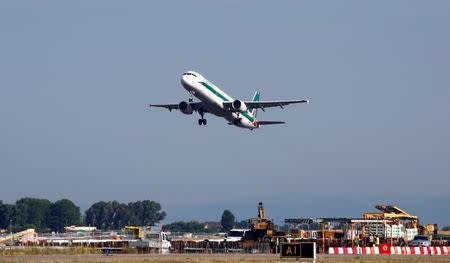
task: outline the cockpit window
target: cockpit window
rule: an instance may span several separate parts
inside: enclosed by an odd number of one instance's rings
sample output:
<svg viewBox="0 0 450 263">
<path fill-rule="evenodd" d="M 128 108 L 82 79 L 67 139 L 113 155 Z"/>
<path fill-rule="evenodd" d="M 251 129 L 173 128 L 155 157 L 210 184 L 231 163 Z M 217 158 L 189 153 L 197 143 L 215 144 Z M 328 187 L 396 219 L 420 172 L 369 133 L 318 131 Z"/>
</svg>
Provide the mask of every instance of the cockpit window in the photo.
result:
<svg viewBox="0 0 450 263">
<path fill-rule="evenodd" d="M 197 77 L 196 74 L 188 72 L 183 74 L 184 75 L 191 75 L 195 77 Z"/>
</svg>

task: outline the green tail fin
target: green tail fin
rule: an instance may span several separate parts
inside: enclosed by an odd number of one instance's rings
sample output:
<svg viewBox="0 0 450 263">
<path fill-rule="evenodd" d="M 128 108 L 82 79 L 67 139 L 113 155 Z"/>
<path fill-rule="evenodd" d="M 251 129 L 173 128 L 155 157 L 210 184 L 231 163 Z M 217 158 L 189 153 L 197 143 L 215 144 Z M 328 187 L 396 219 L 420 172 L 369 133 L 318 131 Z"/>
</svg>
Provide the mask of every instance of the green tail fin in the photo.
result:
<svg viewBox="0 0 450 263">
<path fill-rule="evenodd" d="M 249 112 L 253 118 L 256 118 L 257 113 L 257 109 L 250 107 L 249 110 Z M 253 97 L 252 101 L 260 101 L 260 92 L 258 91 L 256 91 Z"/>
</svg>

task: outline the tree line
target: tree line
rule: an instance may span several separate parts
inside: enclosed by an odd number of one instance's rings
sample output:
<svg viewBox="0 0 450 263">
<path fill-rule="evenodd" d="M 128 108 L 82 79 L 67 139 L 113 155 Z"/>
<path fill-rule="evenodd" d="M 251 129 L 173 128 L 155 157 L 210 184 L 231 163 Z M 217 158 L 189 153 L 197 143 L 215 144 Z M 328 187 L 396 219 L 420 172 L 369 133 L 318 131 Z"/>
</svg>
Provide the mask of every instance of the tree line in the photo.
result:
<svg viewBox="0 0 450 263">
<path fill-rule="evenodd" d="M 192 233 L 206 233 L 229 232 L 233 228 L 239 228 L 244 229 L 249 228 L 248 221 L 244 220 L 237 222 L 233 213 L 229 210 L 225 209 L 222 214 L 219 226 L 213 224 L 209 225 L 208 223 L 204 223 L 196 221 L 177 221 L 163 226 L 163 230 L 171 232 Z"/>
<path fill-rule="evenodd" d="M 166 214 L 164 211 L 161 211 L 161 205 L 156 202 L 148 200 L 132 202 L 126 204 L 117 202 L 119 201 L 105 202 L 101 201 L 94 204 L 85 212 L 85 224 L 88 225 L 97 227 L 99 229 L 109 230 L 110 229 L 118 229 L 128 225 L 151 226 L 159 222 L 165 218 Z"/>
<path fill-rule="evenodd" d="M 125 203 L 121 203 L 117 201 L 101 201 L 95 203 L 82 215 L 78 206 L 68 199 L 63 199 L 53 202 L 46 199 L 33 198 L 26 197 L 18 200 L 13 204 L 7 204 L 0 200 L 0 229 L 7 229 L 14 232 L 21 231 L 28 228 L 33 228 L 40 232 L 64 232 L 64 227 L 74 225 L 78 226 L 82 225 L 93 226 L 103 230 L 119 229 L 127 225 L 150 226 L 160 222 L 165 218 L 166 213 L 161 210 L 161 205 L 154 201 L 147 200 Z M 232 227 L 244 228 L 248 228 L 247 221 L 235 222 L 235 216 L 227 209 L 223 212 L 220 225 L 209 225 L 196 221 L 179 221 L 168 224 L 163 227 L 164 231 L 179 232 L 189 232 L 193 233 L 206 232 L 212 233 L 217 232 L 224 231 L 228 232 Z"/>
<path fill-rule="evenodd" d="M 78 226 L 83 224 L 93 226 L 103 230 L 116 229 L 129 225 L 152 225 L 159 222 L 165 218 L 166 214 L 161 208 L 160 204 L 156 202 L 148 200 L 126 203 L 119 203 L 118 201 L 96 202 L 82 215 L 79 207 L 74 204 L 71 200 L 63 199 L 53 202 L 46 199 L 31 198 L 27 197 L 18 200 L 13 204 L 5 204 L 0 199 L 0 229 L 7 229 L 14 232 L 20 231 L 29 228 L 33 228 L 40 232 L 47 232 L 52 231 L 59 232 L 63 232 L 65 226 L 76 225 Z"/>
<path fill-rule="evenodd" d="M 6 229 L 7 227 L 11 231 L 18 231 L 29 228 L 34 228 L 40 231 L 46 231 L 50 230 L 55 231 L 62 231 L 66 225 L 79 225 L 81 222 L 80 208 L 76 206 L 73 202 L 67 199 L 62 199 L 53 203 L 47 199 L 27 198 L 21 198 L 14 204 L 4 204 L 0 199 L 0 228 Z"/>
<path fill-rule="evenodd" d="M 163 227 L 163 231 L 173 232 L 190 233 L 211 233 L 218 232 L 218 228 L 207 228 L 205 223 L 200 222 L 196 221 L 176 221 L 174 222 L 169 224 L 165 224 Z"/>
</svg>

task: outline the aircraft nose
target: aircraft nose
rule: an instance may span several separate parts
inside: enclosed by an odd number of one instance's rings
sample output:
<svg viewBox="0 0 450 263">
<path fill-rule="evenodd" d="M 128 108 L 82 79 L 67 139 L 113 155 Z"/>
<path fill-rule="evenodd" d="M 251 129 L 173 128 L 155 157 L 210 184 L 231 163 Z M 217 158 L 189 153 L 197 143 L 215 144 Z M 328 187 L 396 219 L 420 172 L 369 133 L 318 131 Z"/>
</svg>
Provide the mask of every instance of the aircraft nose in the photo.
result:
<svg viewBox="0 0 450 263">
<path fill-rule="evenodd" d="M 196 74 L 189 72 L 187 72 L 183 74 L 181 78 L 181 82 L 184 84 L 188 84 L 192 82 L 197 78 Z"/>
<path fill-rule="evenodd" d="M 189 83 L 189 76 L 185 75 L 184 74 L 181 78 L 181 82 L 184 86 L 185 85 Z"/>
</svg>

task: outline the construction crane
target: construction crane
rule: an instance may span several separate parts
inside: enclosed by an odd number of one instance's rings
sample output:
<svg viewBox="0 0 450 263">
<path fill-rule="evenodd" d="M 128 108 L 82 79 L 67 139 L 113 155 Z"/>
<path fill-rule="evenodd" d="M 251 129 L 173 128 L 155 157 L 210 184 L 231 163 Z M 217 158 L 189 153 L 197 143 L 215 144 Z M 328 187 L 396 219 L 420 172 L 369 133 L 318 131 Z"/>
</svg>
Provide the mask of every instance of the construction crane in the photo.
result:
<svg viewBox="0 0 450 263">
<path fill-rule="evenodd" d="M 258 207 L 258 217 L 249 219 L 248 223 L 249 223 L 251 230 L 257 234 L 257 236 L 261 238 L 267 235 L 272 235 L 273 233 L 274 226 L 271 220 L 266 219 L 266 214 L 262 202 L 259 202 Z"/>
<path fill-rule="evenodd" d="M 256 243 L 268 243 L 272 252 L 276 252 L 279 242 L 287 242 L 287 237 L 285 232 L 275 231 L 273 222 L 267 219 L 265 211 L 262 202 L 259 202 L 258 207 L 258 217 L 249 219 L 248 222 L 251 230 L 246 233 L 242 240 L 244 248 L 252 246 Z"/>
</svg>

